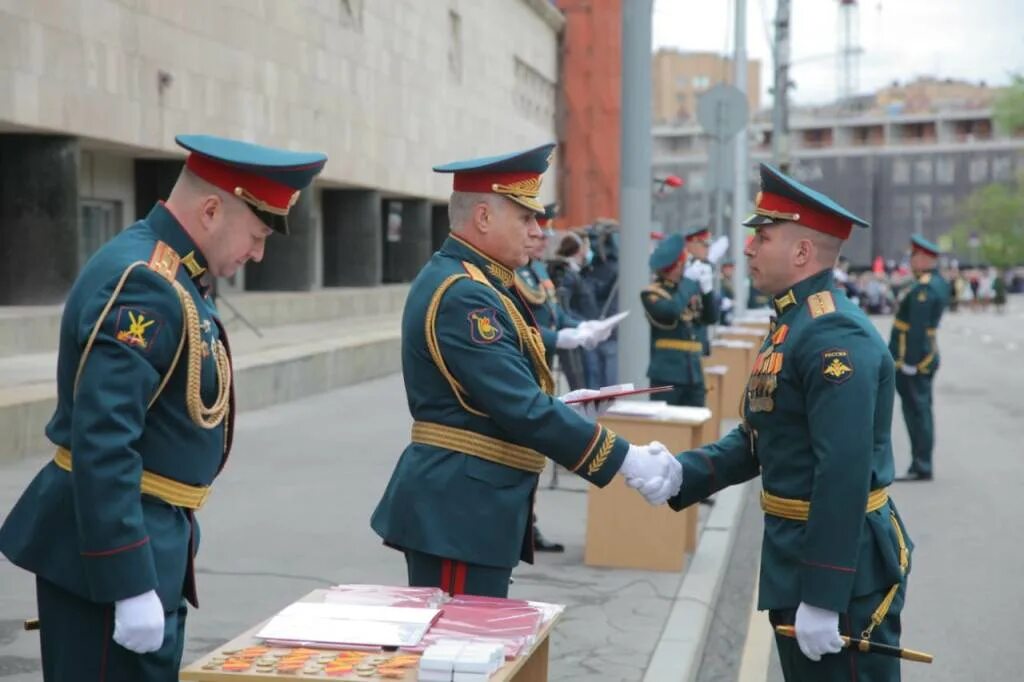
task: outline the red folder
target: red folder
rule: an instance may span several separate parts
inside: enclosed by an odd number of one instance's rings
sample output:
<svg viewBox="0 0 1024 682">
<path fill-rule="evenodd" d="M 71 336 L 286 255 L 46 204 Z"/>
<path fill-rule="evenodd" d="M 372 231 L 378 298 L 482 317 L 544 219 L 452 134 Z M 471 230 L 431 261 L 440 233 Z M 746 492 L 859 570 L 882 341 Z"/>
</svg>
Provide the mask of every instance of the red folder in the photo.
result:
<svg viewBox="0 0 1024 682">
<path fill-rule="evenodd" d="M 660 393 L 673 390 L 673 387 L 667 385 L 654 387 L 624 390 L 619 390 L 601 391 L 598 393 L 590 396 L 566 400 L 565 404 L 577 404 L 589 402 L 609 400 L 632 395 Z"/>
</svg>

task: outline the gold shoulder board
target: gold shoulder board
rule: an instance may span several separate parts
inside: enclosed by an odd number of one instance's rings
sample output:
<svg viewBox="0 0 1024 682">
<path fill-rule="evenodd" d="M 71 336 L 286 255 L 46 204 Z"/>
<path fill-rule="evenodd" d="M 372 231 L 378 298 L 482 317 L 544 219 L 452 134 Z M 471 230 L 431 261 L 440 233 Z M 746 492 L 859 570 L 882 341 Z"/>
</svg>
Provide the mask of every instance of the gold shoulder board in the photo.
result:
<svg viewBox="0 0 1024 682">
<path fill-rule="evenodd" d="M 832 294 L 828 291 L 822 291 L 809 296 L 807 300 L 808 307 L 812 318 L 817 318 L 832 313 L 836 310 Z"/>
<path fill-rule="evenodd" d="M 147 265 L 152 270 L 162 276 L 170 282 L 174 282 L 179 268 L 181 264 L 181 258 L 169 245 L 162 241 L 158 241 L 155 246 Z"/>
</svg>

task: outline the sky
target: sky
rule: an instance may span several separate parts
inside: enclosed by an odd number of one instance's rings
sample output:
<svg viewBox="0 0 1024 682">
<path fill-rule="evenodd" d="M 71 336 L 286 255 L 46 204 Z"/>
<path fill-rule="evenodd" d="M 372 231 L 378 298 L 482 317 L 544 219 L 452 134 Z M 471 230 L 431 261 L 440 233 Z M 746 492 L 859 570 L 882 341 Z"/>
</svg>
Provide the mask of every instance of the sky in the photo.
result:
<svg viewBox="0 0 1024 682">
<path fill-rule="evenodd" d="M 1014 71 L 1024 73 L 1024 0 L 859 0 L 859 43 L 864 51 L 859 58 L 859 93 L 871 92 L 896 80 L 903 82 L 923 74 L 1005 85 Z M 791 0 L 791 79 L 797 83 L 790 96 L 796 104 L 824 103 L 836 99 L 838 76 L 836 55 L 839 45 L 838 0 Z M 733 10 L 736 0 L 654 0 L 653 47 L 671 47 L 685 50 L 733 53 Z M 773 76 L 768 36 L 778 0 L 747 0 L 747 56 L 761 59 L 762 104 L 771 103 L 767 91 Z"/>
</svg>

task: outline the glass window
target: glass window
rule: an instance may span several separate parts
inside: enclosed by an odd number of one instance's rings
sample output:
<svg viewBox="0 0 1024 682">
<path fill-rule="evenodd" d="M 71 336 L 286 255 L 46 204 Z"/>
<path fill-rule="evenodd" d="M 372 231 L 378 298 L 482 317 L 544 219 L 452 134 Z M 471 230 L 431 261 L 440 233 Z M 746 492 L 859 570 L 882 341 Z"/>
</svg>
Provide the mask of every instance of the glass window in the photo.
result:
<svg viewBox="0 0 1024 682">
<path fill-rule="evenodd" d="M 997 157 L 992 160 L 992 179 L 998 181 L 1004 181 L 1013 179 L 1013 161 L 1012 157 Z"/>
<path fill-rule="evenodd" d="M 79 265 L 84 265 L 93 254 L 104 244 L 118 234 L 122 226 L 121 209 L 121 203 L 117 201 L 88 199 L 82 199 L 79 203 Z"/>
<path fill-rule="evenodd" d="M 988 159 L 984 157 L 972 159 L 969 164 L 969 181 L 973 184 L 979 184 L 988 181 Z"/>
<path fill-rule="evenodd" d="M 933 180 L 933 167 L 931 159 L 919 159 L 914 162 L 914 183 L 920 185 L 930 185 Z"/>
<path fill-rule="evenodd" d="M 941 185 L 951 185 L 955 183 L 956 167 L 955 162 L 952 158 L 946 157 L 937 159 L 935 167 L 935 181 Z"/>
<path fill-rule="evenodd" d="M 954 195 L 944 194 L 938 197 L 939 216 L 948 218 L 954 215 L 956 208 L 956 203 Z"/>
<path fill-rule="evenodd" d="M 903 159 L 894 159 L 892 166 L 892 183 L 898 185 L 905 185 L 910 183 L 910 161 Z"/>
</svg>

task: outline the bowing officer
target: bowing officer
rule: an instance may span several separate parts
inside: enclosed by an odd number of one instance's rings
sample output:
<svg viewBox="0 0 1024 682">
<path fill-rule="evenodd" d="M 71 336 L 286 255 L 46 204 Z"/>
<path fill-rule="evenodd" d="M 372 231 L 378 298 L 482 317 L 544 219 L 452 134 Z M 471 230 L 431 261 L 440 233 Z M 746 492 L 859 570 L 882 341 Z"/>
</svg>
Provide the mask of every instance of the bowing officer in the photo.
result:
<svg viewBox="0 0 1024 682">
<path fill-rule="evenodd" d="M 940 361 L 936 335 L 940 320 L 948 302 L 950 287 L 938 272 L 938 260 L 941 250 L 936 244 L 915 234 L 911 240 L 911 268 L 916 279 L 904 292 L 898 306 L 891 332 L 889 347 L 896 365 L 896 390 L 900 397 L 903 415 L 910 439 L 912 459 L 908 472 L 900 481 L 927 481 L 933 478 L 932 453 L 934 442 L 934 423 L 932 409 L 933 379 Z"/>
<path fill-rule="evenodd" d="M 169 198 L 102 247 L 83 268 L 66 300 L 61 322 L 57 374 L 58 405 L 45 433 L 57 448 L 54 456 L 34 478 L 0 528 L 0 550 L 13 563 L 36 575 L 43 674 L 47 682 L 87 680 L 132 681 L 177 680 L 188 602 L 198 606 L 193 566 L 199 533 L 194 513 L 202 506 L 230 451 L 233 419 L 232 366 L 227 338 L 209 289 L 213 278 L 230 276 L 248 260 L 261 260 L 268 235 L 287 232 L 286 213 L 327 160 L 323 154 L 293 152 L 203 135 L 181 135 L 176 142 L 191 152 Z"/>
<path fill-rule="evenodd" d="M 760 502 L 765 513 L 758 608 L 768 610 L 772 625 L 795 625 L 796 639 L 776 636 L 784 676 L 789 682 L 890 681 L 900 680 L 899 660 L 844 647 L 839 633 L 883 644 L 899 646 L 900 622 L 912 546 L 887 489 L 895 476 L 890 435 L 894 393 L 893 359 L 871 321 L 836 287 L 832 272 L 842 244 L 854 228 L 869 225 L 822 194 L 804 186 L 770 166 L 762 165 L 755 212 L 745 224 L 757 230 L 745 251 L 754 286 L 771 296 L 777 317 L 762 344 L 744 394 L 743 423 L 717 442 L 679 454 L 685 475 L 680 494 L 669 501 L 678 510 L 717 490 L 761 475 L 763 490 Z"/>
<path fill-rule="evenodd" d="M 641 292 L 641 300 L 651 328 L 650 357 L 647 374 L 652 385 L 673 385 L 673 392 L 650 395 L 652 400 L 664 400 L 673 405 L 704 406 L 706 396 L 702 364 L 704 349 L 698 330 L 698 325 L 714 323 L 714 308 L 709 287 L 708 293 L 702 293 L 701 284 L 694 280 L 683 277 L 686 255 L 684 240 L 681 234 L 674 234 L 662 239 L 651 254 L 648 264 L 655 273 L 655 281 Z"/>
<path fill-rule="evenodd" d="M 678 490 L 678 465 L 660 443 L 636 447 L 593 421 L 594 410 L 577 412 L 556 397 L 540 333 L 514 290 L 514 271 L 528 263 L 530 245 L 540 237 L 537 216 L 545 211 L 536 198 L 554 145 L 549 144 L 522 152 L 442 165 L 433 170 L 454 175 L 454 190 L 448 206 L 452 233 L 414 280 L 404 311 L 402 326 L 402 365 L 408 403 L 414 422 L 410 444 L 402 453 L 370 524 L 387 544 L 404 552 L 411 586 L 439 586 L 449 592 L 506 597 L 511 572 L 520 560 L 533 561 L 531 518 L 538 477 L 549 458 L 596 485 L 604 486 L 620 472 L 652 503 L 662 502 Z"/>
</svg>

